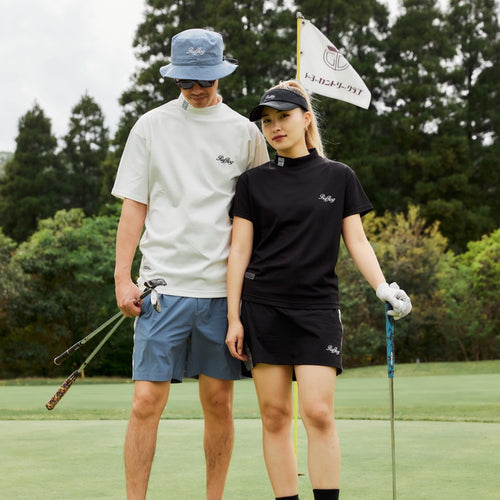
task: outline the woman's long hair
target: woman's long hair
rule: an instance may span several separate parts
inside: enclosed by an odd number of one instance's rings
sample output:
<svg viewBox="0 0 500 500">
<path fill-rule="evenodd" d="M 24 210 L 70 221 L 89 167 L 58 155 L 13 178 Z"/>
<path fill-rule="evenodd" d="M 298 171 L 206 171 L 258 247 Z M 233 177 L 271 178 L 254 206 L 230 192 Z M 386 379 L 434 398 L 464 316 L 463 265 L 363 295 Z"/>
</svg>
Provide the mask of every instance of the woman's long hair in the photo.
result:
<svg viewBox="0 0 500 500">
<path fill-rule="evenodd" d="M 324 156 L 324 150 L 321 135 L 319 129 L 317 117 L 308 94 L 304 87 L 296 80 L 281 81 L 278 85 L 276 85 L 269 90 L 276 88 L 285 89 L 296 93 L 304 97 L 307 103 L 308 109 L 311 114 L 311 122 L 305 133 L 306 144 L 308 149 L 315 148 L 320 156 Z"/>
</svg>

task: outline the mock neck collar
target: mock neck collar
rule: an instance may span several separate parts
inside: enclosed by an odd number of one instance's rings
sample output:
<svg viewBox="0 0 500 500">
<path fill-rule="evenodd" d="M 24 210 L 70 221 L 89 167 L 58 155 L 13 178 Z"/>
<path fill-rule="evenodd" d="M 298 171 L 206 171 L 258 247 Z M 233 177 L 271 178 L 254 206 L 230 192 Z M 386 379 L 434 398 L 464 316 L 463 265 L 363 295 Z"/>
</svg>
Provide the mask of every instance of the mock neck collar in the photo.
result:
<svg viewBox="0 0 500 500">
<path fill-rule="evenodd" d="M 286 168 L 302 165 L 306 162 L 319 157 L 317 150 L 314 148 L 309 150 L 309 154 L 301 157 L 296 158 L 292 158 L 281 156 L 276 153 L 274 159 L 274 163 L 279 167 L 288 167 Z"/>
<path fill-rule="evenodd" d="M 200 108 L 193 107 L 185 98 L 181 92 L 178 98 L 179 105 L 184 111 L 189 112 L 201 114 L 209 114 L 215 112 L 221 105 L 223 100 L 221 95 L 217 94 L 218 102 L 214 105 L 206 107 Z"/>
</svg>

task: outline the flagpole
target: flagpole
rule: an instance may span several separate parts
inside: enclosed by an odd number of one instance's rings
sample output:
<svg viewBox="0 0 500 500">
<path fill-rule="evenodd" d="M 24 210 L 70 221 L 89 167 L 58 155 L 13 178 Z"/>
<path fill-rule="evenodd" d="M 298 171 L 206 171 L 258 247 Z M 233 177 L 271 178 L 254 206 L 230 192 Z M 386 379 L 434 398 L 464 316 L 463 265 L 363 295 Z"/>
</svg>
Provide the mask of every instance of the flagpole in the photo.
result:
<svg viewBox="0 0 500 500">
<path fill-rule="evenodd" d="M 297 382 L 295 381 L 292 383 L 293 387 L 293 400 L 294 422 L 294 451 L 297 458 L 298 448 L 297 444 L 298 436 L 298 391 Z M 297 11 L 297 45 L 296 68 L 297 66 L 296 75 L 296 80 L 300 80 L 300 39 L 301 25 L 303 17 L 301 13 Z"/>
<path fill-rule="evenodd" d="M 303 19 L 301 12 L 297 12 L 297 46 L 296 51 L 297 49 L 296 64 L 297 69 L 296 72 L 296 79 L 299 80 L 300 78 L 300 45 L 301 47 L 300 42 L 301 24 Z"/>
</svg>

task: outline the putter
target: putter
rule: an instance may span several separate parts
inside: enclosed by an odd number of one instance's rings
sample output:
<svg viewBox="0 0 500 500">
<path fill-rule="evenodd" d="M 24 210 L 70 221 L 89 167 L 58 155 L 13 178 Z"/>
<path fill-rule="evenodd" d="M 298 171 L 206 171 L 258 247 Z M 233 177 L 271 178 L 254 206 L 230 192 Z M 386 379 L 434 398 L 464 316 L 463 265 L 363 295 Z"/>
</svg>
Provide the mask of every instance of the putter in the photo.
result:
<svg viewBox="0 0 500 500">
<path fill-rule="evenodd" d="M 120 325 L 126 317 L 120 311 L 88 335 L 72 346 L 59 356 L 54 359 L 54 363 L 58 365 L 73 352 L 77 350 L 91 339 L 106 327 L 116 321 L 114 325 L 92 352 L 85 360 L 78 369 L 73 372 L 62 384 L 50 400 L 45 405 L 48 410 L 52 410 L 66 393 L 82 372 Z M 161 307 L 156 289 L 157 286 L 166 285 L 166 281 L 160 278 L 145 282 L 145 289 L 138 300 L 144 299 L 147 295 L 151 294 L 152 305 L 157 312 L 161 312 Z"/>
<path fill-rule="evenodd" d="M 387 303 L 385 304 L 386 318 L 386 333 L 387 355 L 387 366 L 389 383 L 390 397 L 391 436 L 392 473 L 392 478 L 393 500 L 396 500 L 396 477 L 395 454 L 394 408 L 394 388 L 393 384 L 395 360 L 394 349 L 394 317 L 390 315 L 387 312 L 393 308 Z"/>
</svg>

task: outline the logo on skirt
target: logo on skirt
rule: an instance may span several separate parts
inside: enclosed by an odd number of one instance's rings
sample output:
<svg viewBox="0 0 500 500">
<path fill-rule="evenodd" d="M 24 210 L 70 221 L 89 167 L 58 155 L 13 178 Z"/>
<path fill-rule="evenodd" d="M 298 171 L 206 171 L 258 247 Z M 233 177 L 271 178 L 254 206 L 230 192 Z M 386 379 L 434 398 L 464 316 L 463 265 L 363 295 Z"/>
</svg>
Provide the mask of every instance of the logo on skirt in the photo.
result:
<svg viewBox="0 0 500 500">
<path fill-rule="evenodd" d="M 328 345 L 326 348 L 327 351 L 333 354 L 340 355 L 340 351 L 339 350 L 336 346 Z"/>
</svg>

